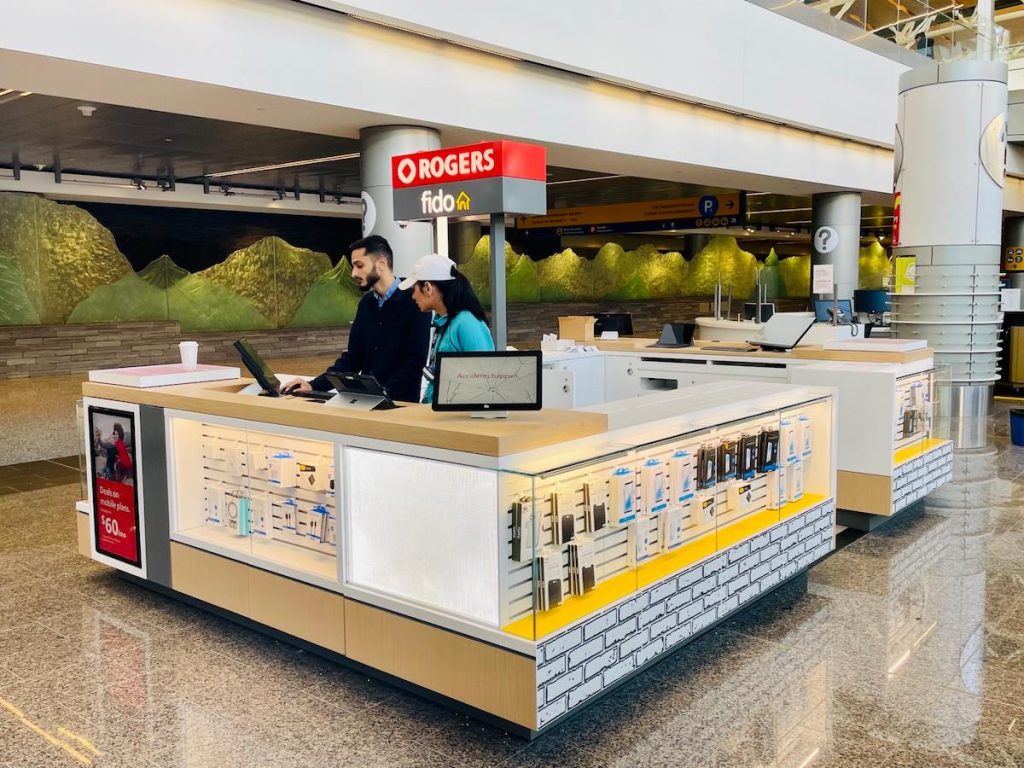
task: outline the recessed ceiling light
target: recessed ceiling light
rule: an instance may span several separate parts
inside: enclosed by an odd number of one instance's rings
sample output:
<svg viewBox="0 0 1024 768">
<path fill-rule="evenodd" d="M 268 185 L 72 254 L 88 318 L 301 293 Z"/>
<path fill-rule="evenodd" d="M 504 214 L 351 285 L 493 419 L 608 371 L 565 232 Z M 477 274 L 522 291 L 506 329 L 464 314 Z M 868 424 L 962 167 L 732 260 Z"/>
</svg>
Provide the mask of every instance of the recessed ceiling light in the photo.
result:
<svg viewBox="0 0 1024 768">
<path fill-rule="evenodd" d="M 173 139 L 169 137 L 168 137 L 163 140 L 168 143 L 173 142 Z"/>
</svg>

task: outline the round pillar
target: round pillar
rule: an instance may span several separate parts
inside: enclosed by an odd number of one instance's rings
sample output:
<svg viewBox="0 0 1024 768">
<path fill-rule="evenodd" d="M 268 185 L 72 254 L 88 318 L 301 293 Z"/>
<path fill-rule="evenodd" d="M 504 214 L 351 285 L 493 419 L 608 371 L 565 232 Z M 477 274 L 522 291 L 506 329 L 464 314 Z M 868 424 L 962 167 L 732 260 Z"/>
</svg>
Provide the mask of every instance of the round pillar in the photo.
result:
<svg viewBox="0 0 1024 768">
<path fill-rule="evenodd" d="M 951 410 L 951 435 L 959 448 L 974 448 L 984 446 L 992 384 L 999 378 L 998 347 L 1001 322 L 999 291 L 1007 106 L 1007 64 L 988 61 L 963 61 L 922 66 L 901 75 L 895 153 L 895 189 L 900 212 L 894 235 L 893 258 L 907 285 L 894 285 L 892 324 L 897 338 L 926 339 L 938 365 L 948 366 L 952 389 L 944 405 Z"/>
<path fill-rule="evenodd" d="M 449 225 L 449 257 L 458 264 L 462 264 L 468 261 L 471 257 L 477 244 L 482 236 L 482 226 L 480 222 L 474 221 L 460 221 Z"/>
<path fill-rule="evenodd" d="M 688 234 L 684 236 L 684 243 L 685 255 L 691 259 L 699 253 L 702 249 L 708 245 L 711 239 L 708 234 Z"/>
<path fill-rule="evenodd" d="M 439 132 L 432 128 L 409 126 L 379 126 L 361 129 L 360 134 L 361 147 L 360 166 L 364 200 L 363 237 L 373 234 L 382 236 L 388 240 L 394 253 L 394 272 L 403 277 L 419 257 L 435 251 L 433 224 L 429 222 L 396 222 L 394 218 L 391 159 L 395 155 L 438 149 L 441 145 Z"/>
<path fill-rule="evenodd" d="M 833 280 L 836 286 L 835 299 L 852 299 L 854 290 L 858 288 L 861 217 L 861 195 L 855 192 L 818 193 L 812 196 L 811 260 L 813 276 L 813 265 L 831 264 L 833 268 Z"/>
</svg>

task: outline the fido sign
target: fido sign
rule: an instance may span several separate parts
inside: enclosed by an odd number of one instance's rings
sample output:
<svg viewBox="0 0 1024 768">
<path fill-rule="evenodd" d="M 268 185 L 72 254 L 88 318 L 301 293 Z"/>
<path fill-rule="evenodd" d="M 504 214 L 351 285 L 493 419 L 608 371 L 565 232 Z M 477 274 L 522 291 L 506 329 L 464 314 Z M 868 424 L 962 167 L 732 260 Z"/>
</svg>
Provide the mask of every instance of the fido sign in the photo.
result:
<svg viewBox="0 0 1024 768">
<path fill-rule="evenodd" d="M 450 216 L 505 213 L 522 214 L 546 212 L 546 151 L 542 146 L 506 141 L 496 141 L 392 157 L 392 179 L 395 218 L 399 220 L 424 220 Z"/>
</svg>

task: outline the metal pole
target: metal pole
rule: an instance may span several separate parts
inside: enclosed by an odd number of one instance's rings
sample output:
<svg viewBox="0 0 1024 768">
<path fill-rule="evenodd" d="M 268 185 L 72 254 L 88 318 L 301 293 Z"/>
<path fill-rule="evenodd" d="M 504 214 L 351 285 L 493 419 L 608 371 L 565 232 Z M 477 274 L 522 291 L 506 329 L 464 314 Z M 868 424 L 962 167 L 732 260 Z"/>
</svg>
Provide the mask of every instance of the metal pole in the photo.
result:
<svg viewBox="0 0 1024 768">
<path fill-rule="evenodd" d="M 505 223 L 504 214 L 498 213 L 490 215 L 490 283 L 491 305 L 491 328 L 495 349 L 499 351 L 504 351 L 507 345 L 505 265 Z"/>
<path fill-rule="evenodd" d="M 756 294 L 756 306 L 755 323 L 762 323 L 762 273 L 759 269 L 756 274 L 756 284 L 755 288 Z"/>
</svg>

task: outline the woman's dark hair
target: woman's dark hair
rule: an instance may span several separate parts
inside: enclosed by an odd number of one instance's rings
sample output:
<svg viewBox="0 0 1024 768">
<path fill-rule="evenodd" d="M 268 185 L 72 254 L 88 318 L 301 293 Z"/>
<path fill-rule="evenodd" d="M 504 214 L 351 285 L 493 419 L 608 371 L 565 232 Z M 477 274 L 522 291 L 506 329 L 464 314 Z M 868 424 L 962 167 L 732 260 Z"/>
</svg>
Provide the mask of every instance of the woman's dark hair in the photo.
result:
<svg viewBox="0 0 1024 768">
<path fill-rule="evenodd" d="M 124 440 L 124 431 L 122 425 L 119 423 L 115 423 L 113 426 L 112 431 L 117 434 L 122 441 Z"/>
<path fill-rule="evenodd" d="M 453 266 L 451 273 L 453 280 L 444 281 L 420 281 L 420 285 L 426 282 L 430 282 L 440 293 L 449 318 L 454 318 L 460 311 L 468 311 L 481 321 L 487 323 L 487 317 L 467 278 Z"/>
</svg>

